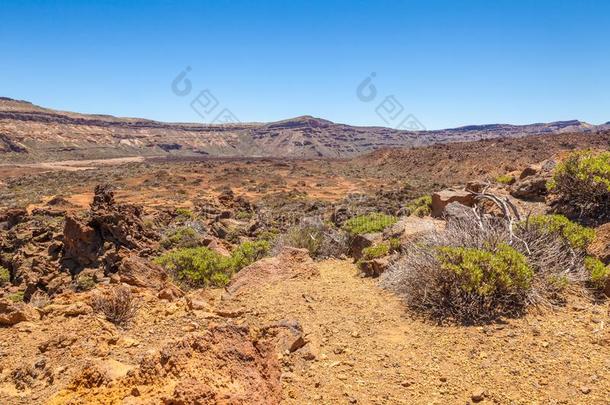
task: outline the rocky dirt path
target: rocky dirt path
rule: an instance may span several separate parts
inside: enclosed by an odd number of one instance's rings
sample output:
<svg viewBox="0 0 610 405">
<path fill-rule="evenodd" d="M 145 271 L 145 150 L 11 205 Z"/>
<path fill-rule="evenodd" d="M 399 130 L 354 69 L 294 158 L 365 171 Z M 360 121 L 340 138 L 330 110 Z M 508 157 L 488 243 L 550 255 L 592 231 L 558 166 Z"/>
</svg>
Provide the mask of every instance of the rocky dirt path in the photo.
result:
<svg viewBox="0 0 610 405">
<path fill-rule="evenodd" d="M 574 302 L 558 311 L 529 315 L 525 318 L 484 327 L 443 327 L 408 318 L 404 307 L 396 297 L 378 287 L 376 280 L 360 278 L 354 265 L 347 261 L 334 261 L 319 262 L 320 275 L 274 283 L 253 289 L 239 298 L 238 303 L 248 310 L 247 318 L 254 323 L 292 319 L 298 320 L 312 342 L 308 351 L 284 356 L 284 371 L 282 377 L 285 402 L 291 404 L 338 404 L 342 403 L 385 404 L 445 404 L 484 403 L 517 404 L 548 403 L 577 404 L 610 404 L 610 335 L 608 331 L 608 304 L 595 306 L 584 302 Z M 306 360 L 314 354 L 316 360 Z"/>
</svg>

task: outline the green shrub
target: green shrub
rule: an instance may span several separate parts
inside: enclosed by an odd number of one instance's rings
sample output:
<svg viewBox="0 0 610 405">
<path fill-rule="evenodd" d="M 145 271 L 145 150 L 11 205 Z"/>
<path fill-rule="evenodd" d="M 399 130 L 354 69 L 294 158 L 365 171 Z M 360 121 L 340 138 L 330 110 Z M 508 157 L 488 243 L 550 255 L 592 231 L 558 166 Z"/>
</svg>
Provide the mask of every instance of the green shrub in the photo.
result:
<svg viewBox="0 0 610 405">
<path fill-rule="evenodd" d="M 9 270 L 2 266 L 0 266 L 0 286 L 7 284 L 10 282 L 10 274 Z"/>
<path fill-rule="evenodd" d="M 272 242 L 276 240 L 280 234 L 278 230 L 274 229 L 268 229 L 270 230 L 265 230 L 259 233 L 257 236 L 259 240 L 265 240 L 269 242 Z"/>
<path fill-rule="evenodd" d="M 510 185 L 514 183 L 516 181 L 515 180 L 514 176 L 504 174 L 506 175 L 501 175 L 495 178 L 496 182 L 500 183 L 501 184 Z"/>
<path fill-rule="evenodd" d="M 186 208 L 176 208 L 175 213 L 176 211 L 177 216 L 181 218 L 186 220 L 194 218 L 194 214 L 193 213 L 190 209 Z"/>
<path fill-rule="evenodd" d="M 76 287 L 78 291 L 86 291 L 90 290 L 94 288 L 96 284 L 92 276 L 85 274 L 77 276 L 76 281 Z"/>
<path fill-rule="evenodd" d="M 253 242 L 247 241 L 242 243 L 231 253 L 230 264 L 233 270 L 237 271 L 264 257 L 270 251 L 270 245 L 268 241 L 264 240 L 258 240 Z"/>
<path fill-rule="evenodd" d="M 206 247 L 199 247 L 195 248 L 183 248 L 171 251 L 155 259 L 156 263 L 162 266 L 172 273 L 177 280 L 191 286 L 199 287 L 202 286 L 223 286 L 228 283 L 233 272 L 229 258 L 225 257 L 214 251 Z"/>
<path fill-rule="evenodd" d="M 165 249 L 169 249 L 177 247 L 196 247 L 200 243 L 200 239 L 198 234 L 196 230 L 190 227 L 180 227 L 175 230 L 166 236 L 161 242 L 161 246 Z"/>
<path fill-rule="evenodd" d="M 590 256 L 585 258 L 585 267 L 588 272 L 590 276 L 590 280 L 595 288 L 604 289 L 606 285 L 608 279 L 610 279 L 610 266 L 605 266 L 603 262 L 596 258 Z"/>
<path fill-rule="evenodd" d="M 441 269 L 453 273 L 457 278 L 463 292 L 476 294 L 483 297 L 498 294 L 505 294 L 512 291 L 524 291 L 529 289 L 534 273 L 528 265 L 525 257 L 513 248 L 505 244 L 500 244 L 495 252 L 475 248 L 453 247 L 442 247 L 438 249 L 437 258 L 441 265 Z"/>
<path fill-rule="evenodd" d="M 558 234 L 574 249 L 584 250 L 593 240 L 595 236 L 595 232 L 593 229 L 585 227 L 573 222 L 561 215 L 537 215 L 529 218 L 529 225 L 539 228 L 542 232 L 553 234 Z"/>
<path fill-rule="evenodd" d="M 269 243 L 265 241 L 259 241 L 251 242 L 247 241 L 238 246 L 228 258 L 206 247 L 184 248 L 178 249 L 168 252 L 153 261 L 162 266 L 172 273 L 177 280 L 190 286 L 199 287 L 213 286 L 220 287 L 225 285 L 229 282 L 232 275 L 246 266 L 263 257 L 269 251 Z"/>
<path fill-rule="evenodd" d="M 401 238 L 390 238 L 388 241 L 390 249 L 390 251 L 399 251 L 402 243 L 400 239 Z"/>
<path fill-rule="evenodd" d="M 379 232 L 392 225 L 397 222 L 397 218 L 394 216 L 388 215 L 381 213 L 372 213 L 359 216 L 347 220 L 343 226 L 343 229 L 353 235 Z"/>
<path fill-rule="evenodd" d="M 574 210 L 585 216 L 593 218 L 609 215 L 610 197 L 610 152 L 595 153 L 589 150 L 573 152 L 562 162 L 555 169 L 552 180 L 548 184 L 548 188 L 561 197 L 563 206 Z"/>
<path fill-rule="evenodd" d="M 370 260 L 376 258 L 382 257 L 388 254 L 390 250 L 390 246 L 389 243 L 380 243 L 380 244 L 368 247 L 362 250 L 362 256 L 363 260 Z"/>
<path fill-rule="evenodd" d="M 235 213 L 235 218 L 239 220 L 247 220 L 252 218 L 253 214 L 252 212 L 248 211 L 240 210 Z"/>
<path fill-rule="evenodd" d="M 410 216 L 411 215 L 422 217 L 430 215 L 431 211 L 432 202 L 432 198 L 430 195 L 426 195 L 413 200 L 406 206 Z"/>
<path fill-rule="evenodd" d="M 19 302 L 23 302 L 24 296 L 24 291 L 20 291 L 9 295 L 8 296 L 7 298 L 11 301 L 16 303 Z"/>
</svg>

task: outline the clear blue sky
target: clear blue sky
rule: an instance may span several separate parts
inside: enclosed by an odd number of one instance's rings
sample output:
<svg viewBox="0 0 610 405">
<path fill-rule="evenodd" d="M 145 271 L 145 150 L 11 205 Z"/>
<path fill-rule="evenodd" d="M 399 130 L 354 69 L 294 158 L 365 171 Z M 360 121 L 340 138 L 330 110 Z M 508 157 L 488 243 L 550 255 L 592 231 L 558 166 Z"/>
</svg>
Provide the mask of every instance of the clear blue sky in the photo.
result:
<svg viewBox="0 0 610 405">
<path fill-rule="evenodd" d="M 499 122 L 519 124 L 557 120 L 578 119 L 597 124 L 610 120 L 610 1 L 234 1 L 225 0 L 172 2 L 168 1 L 0 1 L 0 95 L 29 100 L 40 105 L 63 110 L 150 118 L 168 121 L 202 121 L 189 106 L 200 90 L 209 89 L 223 107 L 229 108 L 242 121 L 271 121 L 306 114 L 352 124 L 384 125 L 374 108 L 390 94 L 430 129 Z M 191 95 L 180 97 L 171 92 L 171 81 L 188 65 L 193 89 Z M 378 97 L 368 104 L 356 98 L 356 87 L 373 71 Z"/>
</svg>

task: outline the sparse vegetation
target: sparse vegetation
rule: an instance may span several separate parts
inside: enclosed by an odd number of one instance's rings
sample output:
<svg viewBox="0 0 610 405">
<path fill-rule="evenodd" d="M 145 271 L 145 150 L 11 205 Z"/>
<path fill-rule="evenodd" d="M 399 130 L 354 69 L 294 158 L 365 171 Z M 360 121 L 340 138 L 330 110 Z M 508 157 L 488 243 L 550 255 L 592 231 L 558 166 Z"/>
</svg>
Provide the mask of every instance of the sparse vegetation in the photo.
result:
<svg viewBox="0 0 610 405">
<path fill-rule="evenodd" d="M 230 259 L 230 266 L 234 271 L 238 271 L 243 268 L 264 257 L 270 251 L 270 245 L 268 241 L 264 240 L 259 240 L 255 241 L 247 241 L 240 244 L 232 253 Z"/>
<path fill-rule="evenodd" d="M 140 303 L 133 295 L 129 287 L 119 286 L 111 289 L 105 293 L 99 293 L 92 297 L 92 306 L 94 310 L 104 315 L 107 320 L 119 326 L 125 327 L 133 320 L 140 308 Z"/>
<path fill-rule="evenodd" d="M 606 284 L 610 278 L 610 266 L 607 266 L 602 262 L 596 258 L 592 257 L 587 257 L 585 260 L 585 266 L 590 277 L 590 281 L 594 288 L 601 289 L 605 288 Z"/>
<path fill-rule="evenodd" d="M 96 284 L 92 276 L 87 274 L 81 274 L 76 277 L 76 289 L 79 291 L 86 291 L 90 290 L 94 288 Z"/>
<path fill-rule="evenodd" d="M 397 218 L 394 216 L 381 213 L 372 213 L 355 217 L 354 217 L 346 221 L 342 228 L 353 235 L 363 234 L 383 231 L 386 228 L 397 222 Z"/>
<path fill-rule="evenodd" d="M 390 238 L 388 241 L 390 249 L 390 251 L 394 252 L 395 251 L 399 251 L 401 247 L 401 242 L 400 238 Z"/>
<path fill-rule="evenodd" d="M 2 266 L 0 266 L 0 286 L 2 286 L 9 283 L 10 281 L 10 274 L 9 270 Z"/>
<path fill-rule="evenodd" d="M 572 153 L 556 167 L 552 180 L 548 184 L 549 189 L 560 196 L 561 200 L 559 211 L 566 211 L 579 217 L 590 218 L 596 220 L 610 216 L 610 152 L 601 152 L 597 153 L 590 150 L 585 150 Z"/>
<path fill-rule="evenodd" d="M 38 290 L 34 292 L 30 298 L 29 302 L 33 307 L 38 308 L 44 308 L 50 301 L 48 294 L 42 291 Z"/>
<path fill-rule="evenodd" d="M 195 215 L 193 213 L 190 209 L 186 208 L 176 208 L 175 213 L 176 211 L 176 214 L 180 219 L 187 220 L 193 219 Z"/>
<path fill-rule="evenodd" d="M 365 248 L 362 251 L 362 260 L 370 260 L 376 258 L 382 257 L 386 255 L 390 252 L 390 247 L 389 243 L 382 242 L 376 245 Z"/>
<path fill-rule="evenodd" d="M 426 195 L 413 200 L 406 206 L 409 215 L 415 216 L 422 217 L 430 215 L 431 211 L 432 202 L 432 198 L 430 195 Z"/>
<path fill-rule="evenodd" d="M 496 182 L 501 184 L 510 185 L 514 183 L 515 181 L 515 177 L 511 175 L 505 174 L 504 175 L 500 175 L 495 178 Z"/>
<path fill-rule="evenodd" d="M 24 298 L 24 293 L 23 291 L 19 291 L 8 295 L 8 299 L 13 302 L 23 302 Z"/>
<path fill-rule="evenodd" d="M 199 235 L 196 230 L 189 226 L 185 226 L 176 229 L 163 238 L 161 242 L 161 246 L 165 249 L 177 248 L 192 247 L 197 247 L 200 243 L 200 239 Z"/>
</svg>

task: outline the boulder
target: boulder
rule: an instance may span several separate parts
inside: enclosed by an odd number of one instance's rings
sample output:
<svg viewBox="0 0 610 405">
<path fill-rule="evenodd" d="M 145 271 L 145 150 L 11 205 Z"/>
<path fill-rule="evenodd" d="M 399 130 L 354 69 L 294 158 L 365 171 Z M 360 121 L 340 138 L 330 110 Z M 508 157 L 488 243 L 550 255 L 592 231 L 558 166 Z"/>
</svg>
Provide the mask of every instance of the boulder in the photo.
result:
<svg viewBox="0 0 610 405">
<path fill-rule="evenodd" d="M 536 175 L 540 171 L 542 166 L 540 165 L 531 165 L 527 167 L 520 173 L 519 178 L 521 180 L 531 176 Z"/>
<path fill-rule="evenodd" d="M 510 193 L 513 197 L 525 200 L 534 201 L 544 201 L 545 197 L 548 192 L 547 185 L 548 178 L 540 176 L 529 176 L 513 184 L 510 189 Z"/>
<path fill-rule="evenodd" d="M 446 189 L 432 194 L 432 202 L 431 215 L 434 217 L 441 217 L 446 206 L 452 202 L 457 202 L 470 207 L 474 206 L 475 200 L 475 195 L 469 191 L 461 190 Z"/>
<path fill-rule="evenodd" d="M 588 248 L 588 253 L 602 261 L 605 265 L 610 265 L 610 223 L 607 223 L 600 226 L 596 229 L 596 235 L 593 241 Z"/>
<path fill-rule="evenodd" d="M 470 218 L 474 215 L 471 209 L 464 205 L 457 202 L 450 202 L 445 208 L 443 213 L 443 217 L 448 221 L 453 220 L 466 220 Z"/>
<path fill-rule="evenodd" d="M 164 269 L 157 265 L 135 255 L 129 255 L 121 260 L 118 270 L 121 282 L 138 287 L 146 287 L 160 289 L 165 286 L 167 278 L 167 274 Z"/>
<path fill-rule="evenodd" d="M 445 221 L 429 218 L 423 218 L 411 216 L 402 219 L 398 222 L 403 222 L 404 228 L 403 233 L 400 235 L 401 243 L 405 243 L 414 239 L 423 234 L 432 232 L 443 229 L 445 225 Z"/>
</svg>

